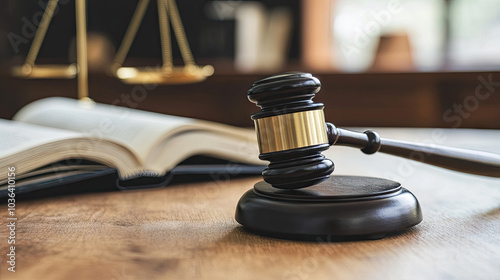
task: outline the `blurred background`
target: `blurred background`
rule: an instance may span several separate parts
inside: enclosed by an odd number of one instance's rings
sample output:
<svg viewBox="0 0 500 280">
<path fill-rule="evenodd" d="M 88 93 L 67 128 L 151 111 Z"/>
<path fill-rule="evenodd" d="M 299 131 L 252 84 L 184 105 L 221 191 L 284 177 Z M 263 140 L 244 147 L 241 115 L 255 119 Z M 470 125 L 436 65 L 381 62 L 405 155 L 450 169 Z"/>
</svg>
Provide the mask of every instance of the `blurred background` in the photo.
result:
<svg viewBox="0 0 500 280">
<path fill-rule="evenodd" d="M 214 66 L 215 74 L 202 83 L 179 85 L 128 85 L 108 74 L 114 56 L 121 43 L 138 1 L 126 0 L 87 0 L 87 22 L 90 97 L 97 101 L 164 113 L 204 119 L 240 126 L 252 126 L 249 116 L 258 109 L 246 99 L 246 92 L 253 82 L 268 75 L 289 71 L 311 72 L 321 80 L 324 87 L 314 100 L 325 103 L 327 120 L 341 126 L 387 126 L 500 128 L 500 0 L 292 0 L 236 1 L 176 0 L 190 46 L 197 64 Z M 31 1 L 5 0 L 0 3 L 0 61 L 0 118 L 11 118 L 24 104 L 48 96 L 76 97 L 76 79 L 29 80 L 10 77 L 10 68 L 23 64 L 48 0 Z M 36 64 L 76 62 L 75 39 L 75 5 L 73 0 L 60 0 L 37 59 Z M 151 1 L 124 65 L 155 67 L 161 65 L 160 32 L 156 1 Z M 183 64 L 176 39 L 172 35 L 174 63 Z"/>
</svg>

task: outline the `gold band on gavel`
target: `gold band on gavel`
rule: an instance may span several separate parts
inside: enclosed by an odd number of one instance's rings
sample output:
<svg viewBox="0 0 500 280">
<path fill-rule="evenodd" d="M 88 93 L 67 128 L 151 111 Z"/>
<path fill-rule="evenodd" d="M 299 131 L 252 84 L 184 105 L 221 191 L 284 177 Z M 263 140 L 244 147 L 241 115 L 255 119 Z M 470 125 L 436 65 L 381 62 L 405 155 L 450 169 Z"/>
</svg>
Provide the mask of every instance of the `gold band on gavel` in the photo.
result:
<svg viewBox="0 0 500 280">
<path fill-rule="evenodd" d="M 255 120 L 255 124 L 259 147 L 261 154 L 281 151 L 321 144 L 327 144 L 328 140 L 323 109 L 318 110 L 306 111 L 263 118 Z"/>
</svg>

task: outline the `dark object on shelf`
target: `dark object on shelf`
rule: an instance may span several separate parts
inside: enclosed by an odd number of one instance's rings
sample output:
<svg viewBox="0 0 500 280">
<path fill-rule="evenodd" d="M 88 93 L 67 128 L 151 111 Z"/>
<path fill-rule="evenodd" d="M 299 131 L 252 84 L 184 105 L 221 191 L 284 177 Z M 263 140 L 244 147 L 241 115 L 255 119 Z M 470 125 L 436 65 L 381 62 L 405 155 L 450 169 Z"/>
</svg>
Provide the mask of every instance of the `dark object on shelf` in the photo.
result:
<svg viewBox="0 0 500 280">
<path fill-rule="evenodd" d="M 414 143 L 380 138 L 377 133 L 370 131 L 360 133 L 336 128 L 333 124 L 325 123 L 323 112 L 324 104 L 314 103 L 312 99 L 321 87 L 319 80 L 306 73 L 288 73 L 270 77 L 256 82 L 248 92 L 248 99 L 261 107 L 261 111 L 251 116 L 256 126 L 261 159 L 270 161 L 268 168 L 263 171 L 264 182 L 258 183 L 240 199 L 236 212 L 236 220 L 251 230 L 266 234 L 280 237 L 305 239 L 322 236 L 371 238 L 383 236 L 387 233 L 406 229 L 419 223 L 422 219 L 420 207 L 416 198 L 398 183 L 384 179 L 353 176 L 339 176 L 329 177 L 335 166 L 320 153 L 333 144 L 357 147 L 367 154 L 372 154 L 379 151 L 459 171 L 500 178 L 500 155 L 483 152 L 440 146 L 430 146 Z"/>
<path fill-rule="evenodd" d="M 370 71 L 405 72 L 415 71 L 414 59 L 412 55 L 412 47 L 407 33 L 403 32 L 404 33 L 396 33 L 381 35 L 378 42 L 374 60 L 370 68 Z"/>
</svg>

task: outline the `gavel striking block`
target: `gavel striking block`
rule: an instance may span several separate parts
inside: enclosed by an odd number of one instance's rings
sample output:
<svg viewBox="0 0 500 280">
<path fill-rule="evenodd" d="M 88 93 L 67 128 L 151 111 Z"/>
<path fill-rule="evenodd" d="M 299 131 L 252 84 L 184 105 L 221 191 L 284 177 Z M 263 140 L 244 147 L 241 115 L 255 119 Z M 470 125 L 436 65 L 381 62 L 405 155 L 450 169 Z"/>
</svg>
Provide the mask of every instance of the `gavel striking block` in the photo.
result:
<svg viewBox="0 0 500 280">
<path fill-rule="evenodd" d="M 375 132 L 369 130 L 362 133 L 336 128 L 333 124 L 325 122 L 323 110 L 325 106 L 312 100 L 321 87 L 320 81 L 308 73 L 293 72 L 272 76 L 255 82 L 248 92 L 248 99 L 262 109 L 251 116 L 255 123 L 260 152 L 259 158 L 270 162 L 262 174 L 264 181 L 258 182 L 252 189 L 245 193 L 238 203 L 235 217 L 237 221 L 251 231 L 261 234 L 291 239 L 316 239 L 320 237 L 329 239 L 380 238 L 391 232 L 401 231 L 416 225 L 422 221 L 422 215 L 419 203 L 413 194 L 396 182 L 380 178 L 357 176 L 329 176 L 334 170 L 334 163 L 320 154 L 332 145 L 345 145 L 359 148 L 366 154 L 381 152 L 403 157 L 454 170 L 486 176 L 500 177 L 500 156 L 491 153 L 441 146 L 430 146 L 422 144 L 382 138 Z"/>
</svg>

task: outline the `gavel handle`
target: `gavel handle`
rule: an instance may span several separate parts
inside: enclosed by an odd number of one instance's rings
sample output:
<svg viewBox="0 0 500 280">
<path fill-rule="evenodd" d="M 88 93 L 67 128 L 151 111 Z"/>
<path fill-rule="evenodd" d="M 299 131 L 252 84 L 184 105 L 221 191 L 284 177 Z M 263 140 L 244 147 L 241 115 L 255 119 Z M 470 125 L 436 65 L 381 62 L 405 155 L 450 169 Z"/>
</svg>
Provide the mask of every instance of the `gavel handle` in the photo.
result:
<svg viewBox="0 0 500 280">
<path fill-rule="evenodd" d="M 397 140 L 380 138 L 376 132 L 370 131 L 366 131 L 363 133 L 337 128 L 332 123 L 327 123 L 327 132 L 330 145 L 337 145 L 350 146 L 360 148 L 365 154 L 372 154 L 376 152 L 380 152 L 397 156 L 452 170 L 473 174 L 500 178 L 500 155 L 486 152 L 436 145 L 429 145 Z"/>
</svg>

